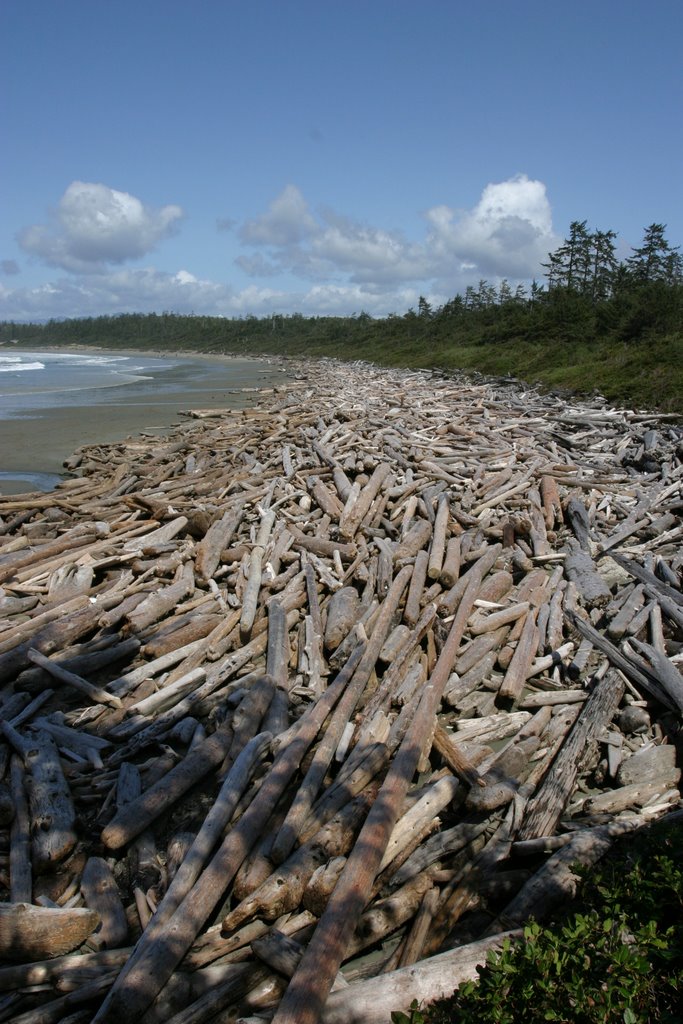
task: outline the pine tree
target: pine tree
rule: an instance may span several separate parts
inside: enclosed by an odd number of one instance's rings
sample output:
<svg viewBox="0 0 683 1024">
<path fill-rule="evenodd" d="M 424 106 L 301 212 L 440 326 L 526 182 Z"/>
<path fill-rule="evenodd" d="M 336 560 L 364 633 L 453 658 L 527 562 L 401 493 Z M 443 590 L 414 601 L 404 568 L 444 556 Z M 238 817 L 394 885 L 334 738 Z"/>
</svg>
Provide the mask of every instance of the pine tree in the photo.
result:
<svg viewBox="0 0 683 1024">
<path fill-rule="evenodd" d="M 664 235 L 666 224 L 653 223 L 646 228 L 642 246 L 633 250 L 633 255 L 627 259 L 626 264 L 629 271 L 636 280 L 643 283 L 655 281 L 663 281 L 668 284 L 680 283 L 683 278 L 683 261 L 677 247 L 671 247 Z"/>
</svg>

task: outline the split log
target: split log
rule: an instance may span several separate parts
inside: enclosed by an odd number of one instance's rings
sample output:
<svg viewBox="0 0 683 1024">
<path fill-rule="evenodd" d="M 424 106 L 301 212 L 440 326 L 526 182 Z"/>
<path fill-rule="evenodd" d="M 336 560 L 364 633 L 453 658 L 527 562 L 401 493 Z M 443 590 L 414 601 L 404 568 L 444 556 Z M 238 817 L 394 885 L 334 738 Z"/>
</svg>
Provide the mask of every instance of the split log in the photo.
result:
<svg viewBox="0 0 683 1024">
<path fill-rule="evenodd" d="M 38 960 L 50 957 L 56 957 L 70 952 L 82 944 L 98 925 L 100 919 L 97 913 L 92 909 L 40 907 L 25 903 L 0 903 L 0 955 L 7 960 Z"/>
</svg>

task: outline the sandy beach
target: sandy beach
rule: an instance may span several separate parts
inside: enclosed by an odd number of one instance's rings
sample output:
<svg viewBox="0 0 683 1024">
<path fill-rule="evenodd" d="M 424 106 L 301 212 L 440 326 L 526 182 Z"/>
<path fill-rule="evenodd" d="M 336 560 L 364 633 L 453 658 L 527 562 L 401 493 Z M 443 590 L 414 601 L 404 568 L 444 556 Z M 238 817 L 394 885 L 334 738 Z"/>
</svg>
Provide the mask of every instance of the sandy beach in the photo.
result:
<svg viewBox="0 0 683 1024">
<path fill-rule="evenodd" d="M 143 380 L 133 385 L 106 388 L 90 393 L 76 392 L 74 405 L 28 409 L 20 415 L 0 419 L 0 493 L 12 494 L 34 489 L 49 489 L 64 471 L 63 463 L 81 445 L 94 442 L 110 443 L 143 433 L 161 435 L 179 421 L 181 411 L 205 408 L 240 408 L 253 404 L 256 396 L 253 390 L 267 388 L 286 379 L 286 370 L 276 361 L 215 356 L 209 357 L 188 352 L 170 354 L 180 360 L 179 365 L 164 374 L 163 380 Z M 117 351 L 117 355 L 168 357 L 169 353 Z M 103 350 L 79 348 L 99 354 Z"/>
</svg>

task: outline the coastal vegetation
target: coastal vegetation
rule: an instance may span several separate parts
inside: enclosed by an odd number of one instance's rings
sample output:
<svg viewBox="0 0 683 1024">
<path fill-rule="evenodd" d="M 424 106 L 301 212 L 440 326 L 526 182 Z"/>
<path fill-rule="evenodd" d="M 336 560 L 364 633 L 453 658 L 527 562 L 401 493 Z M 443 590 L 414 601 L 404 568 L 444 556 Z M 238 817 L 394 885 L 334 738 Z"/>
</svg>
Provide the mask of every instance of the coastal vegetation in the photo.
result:
<svg viewBox="0 0 683 1024">
<path fill-rule="evenodd" d="M 389 366 L 459 369 L 491 375 L 508 375 L 546 388 L 580 392 L 599 392 L 612 402 L 683 413 L 683 258 L 665 237 L 665 225 L 653 223 L 645 231 L 642 244 L 624 261 L 616 260 L 615 231 L 590 231 L 585 221 L 574 221 L 563 244 L 547 258 L 544 283 L 513 289 L 505 279 L 495 287 L 484 279 L 436 309 L 422 296 L 416 309 L 376 319 L 363 310 L 346 317 L 272 313 L 267 316 L 224 317 L 170 313 L 128 314 L 29 323 L 0 323 L 0 343 L 15 340 L 26 346 L 88 344 L 110 348 L 159 349 L 217 354 L 306 356 L 362 359 Z"/>
<path fill-rule="evenodd" d="M 462 984 L 453 997 L 423 1008 L 415 1004 L 408 1012 L 393 1012 L 393 1024 L 477 1024 L 482 1021 L 511 1024 L 521 1020 L 603 1024 L 616 1020 L 628 1024 L 650 1021 L 681 1022 L 680 1008 L 683 985 L 683 820 L 674 815 L 620 842 L 590 876 L 586 875 L 579 897 L 546 927 L 532 921 L 524 930 L 524 941 L 491 953 L 477 983 Z"/>
</svg>

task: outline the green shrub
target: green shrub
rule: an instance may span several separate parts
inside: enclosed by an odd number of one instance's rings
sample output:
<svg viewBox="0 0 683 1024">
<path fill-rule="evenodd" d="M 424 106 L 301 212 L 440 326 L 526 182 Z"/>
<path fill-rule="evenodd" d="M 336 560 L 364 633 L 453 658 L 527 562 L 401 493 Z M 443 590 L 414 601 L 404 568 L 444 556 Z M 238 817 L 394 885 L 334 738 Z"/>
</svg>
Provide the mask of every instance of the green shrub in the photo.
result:
<svg viewBox="0 0 683 1024">
<path fill-rule="evenodd" d="M 570 1024 L 639 1024 L 658 1020 L 667 1024 L 683 1021 L 683 824 L 655 827 L 621 844 L 586 882 L 572 913 L 544 928 L 534 921 L 525 927 L 523 942 L 507 943 L 499 953 L 492 953 L 477 982 L 464 983 L 450 999 L 440 1001 L 427 1008 L 411 1007 L 409 1013 L 392 1013 L 394 1024 L 471 1024 L 555 1021 Z"/>
</svg>

